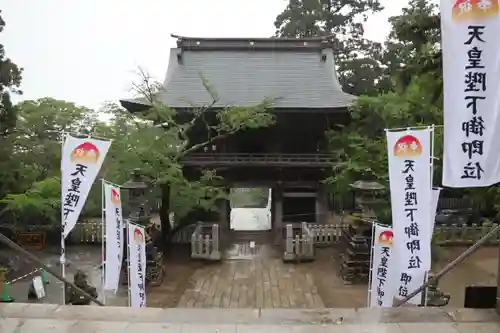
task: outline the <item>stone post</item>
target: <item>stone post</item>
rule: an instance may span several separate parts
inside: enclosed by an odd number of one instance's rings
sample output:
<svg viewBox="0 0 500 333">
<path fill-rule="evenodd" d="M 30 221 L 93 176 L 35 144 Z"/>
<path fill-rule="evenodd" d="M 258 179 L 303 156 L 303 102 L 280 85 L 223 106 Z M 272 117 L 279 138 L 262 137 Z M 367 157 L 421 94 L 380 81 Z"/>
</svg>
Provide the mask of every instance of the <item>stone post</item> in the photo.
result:
<svg viewBox="0 0 500 333">
<path fill-rule="evenodd" d="M 221 253 L 219 247 L 219 226 L 218 224 L 214 224 L 211 231 L 212 233 L 211 237 L 212 239 L 212 251 L 210 255 L 211 256 L 211 260 L 217 260 L 217 261 L 221 259 Z"/>
<path fill-rule="evenodd" d="M 3 302 L 10 302 L 13 300 L 10 298 L 10 294 L 9 296 L 6 283 L 6 276 L 5 276 L 9 269 L 0 267 L 0 303 Z"/>
<path fill-rule="evenodd" d="M 288 224 L 287 223 L 286 228 L 285 250 L 285 251 L 283 255 L 283 260 L 286 261 L 291 261 L 295 259 L 295 254 L 293 242 L 294 239 L 293 228 L 292 224 Z"/>
</svg>

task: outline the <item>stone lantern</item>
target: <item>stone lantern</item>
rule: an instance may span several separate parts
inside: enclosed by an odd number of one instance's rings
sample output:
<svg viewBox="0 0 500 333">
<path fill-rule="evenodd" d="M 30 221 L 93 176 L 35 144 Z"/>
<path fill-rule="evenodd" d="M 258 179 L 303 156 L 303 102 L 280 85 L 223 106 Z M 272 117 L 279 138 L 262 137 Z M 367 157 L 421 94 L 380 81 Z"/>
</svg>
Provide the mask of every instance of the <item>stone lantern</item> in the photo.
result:
<svg viewBox="0 0 500 333">
<path fill-rule="evenodd" d="M 386 202 L 385 200 L 379 198 L 378 194 L 386 188 L 378 182 L 362 181 L 360 180 L 350 185 L 354 192 L 355 203 L 356 207 L 360 210 L 360 217 L 366 219 L 376 219 L 377 217 L 375 212 L 377 211 L 379 207 L 383 206 Z"/>
<path fill-rule="evenodd" d="M 379 192 L 386 188 L 377 182 L 362 181 L 360 180 L 350 185 L 354 192 L 355 203 L 357 211 L 346 217 L 347 227 L 341 235 L 340 247 L 339 249 L 342 254 L 340 262 L 340 274 L 343 279 L 351 283 L 358 282 L 365 282 L 369 280 L 373 223 L 377 219 L 376 212 L 379 206 L 387 202 L 377 197 Z"/>
<path fill-rule="evenodd" d="M 132 174 L 132 179 L 123 184 L 121 188 L 127 192 L 128 196 L 128 200 L 126 200 L 126 206 L 127 212 L 126 217 L 132 221 L 140 224 L 146 226 L 149 222 L 151 215 L 151 187 L 145 180 L 139 168 L 134 170 Z"/>
</svg>

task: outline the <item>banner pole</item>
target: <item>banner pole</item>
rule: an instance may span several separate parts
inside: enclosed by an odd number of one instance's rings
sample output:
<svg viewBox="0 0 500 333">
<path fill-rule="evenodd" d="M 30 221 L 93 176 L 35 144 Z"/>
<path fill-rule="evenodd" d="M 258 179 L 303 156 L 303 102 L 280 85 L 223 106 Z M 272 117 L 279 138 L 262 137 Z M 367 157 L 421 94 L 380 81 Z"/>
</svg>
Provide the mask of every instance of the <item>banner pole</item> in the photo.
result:
<svg viewBox="0 0 500 333">
<path fill-rule="evenodd" d="M 103 303 L 106 304 L 106 296 L 105 287 L 106 275 L 105 277 L 106 271 L 106 233 L 106 228 L 105 215 L 106 211 L 105 196 L 105 183 L 104 179 L 101 179 L 102 195 L 101 194 L 102 200 L 102 207 L 101 230 L 101 234 L 102 266 L 101 264 L 102 270 L 102 287 Z"/>
<path fill-rule="evenodd" d="M 374 246 L 374 240 L 376 222 L 372 222 L 372 228 L 371 243 L 370 262 L 369 279 L 367 301 L 367 308 L 371 307 L 372 292 L 372 288 L 373 268 Z"/>
<path fill-rule="evenodd" d="M 61 251 L 60 255 L 61 277 L 65 279 L 65 237 L 64 216 L 64 211 L 63 207 L 64 203 L 64 199 L 62 196 L 64 183 L 63 185 L 62 181 L 63 169 L 62 164 L 64 151 L 64 147 L 66 139 L 66 133 L 62 131 L 61 144 L 61 163 L 60 167 L 61 175 L 61 201 L 60 205 L 61 213 Z M 62 295 L 61 297 L 62 305 L 66 305 L 66 286 L 63 279 L 62 286 Z"/>
<path fill-rule="evenodd" d="M 430 191 L 431 195 L 430 198 L 432 198 L 433 189 L 433 183 L 434 161 L 435 151 L 434 153 L 435 145 L 435 125 L 433 124 L 430 128 L 431 140 L 430 163 Z M 432 227 L 429 234 L 431 238 L 429 242 L 431 257 L 432 259 L 432 238 L 434 230 L 433 231 L 434 221 L 431 220 L 435 218 L 437 212 L 433 211 L 431 213 L 431 218 L 430 222 Z M 422 305 L 427 308 L 428 292 L 428 288 L 427 286 L 422 294 L 423 300 Z M 425 272 L 424 279 L 424 284 L 427 284 L 429 276 L 429 270 L 431 269 L 432 261 L 429 261 L 429 269 Z M 432 199 L 430 201 L 430 207 L 433 209 Z"/>
<path fill-rule="evenodd" d="M 131 279 L 131 275 L 130 258 L 130 236 L 129 238 L 130 233 L 129 229 L 130 227 L 130 223 L 127 219 L 126 227 L 127 239 L 127 278 L 128 282 L 127 286 L 128 292 L 128 306 L 130 307 L 132 306 L 131 301 L 131 282 L 130 284 Z"/>
</svg>

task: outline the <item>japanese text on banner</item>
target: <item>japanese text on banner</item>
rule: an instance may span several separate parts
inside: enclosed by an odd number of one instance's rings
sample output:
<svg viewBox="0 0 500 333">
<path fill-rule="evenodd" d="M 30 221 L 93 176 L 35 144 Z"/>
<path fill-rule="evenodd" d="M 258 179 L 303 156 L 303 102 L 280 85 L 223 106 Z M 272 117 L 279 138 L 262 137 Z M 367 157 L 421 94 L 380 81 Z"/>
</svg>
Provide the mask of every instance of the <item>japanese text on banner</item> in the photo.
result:
<svg viewBox="0 0 500 333">
<path fill-rule="evenodd" d="M 144 228 L 130 223 L 128 225 L 128 239 L 130 259 L 129 266 L 129 277 L 130 299 L 130 307 L 146 307 L 145 277 L 146 271 L 145 237 Z"/>
<path fill-rule="evenodd" d="M 500 138 L 500 132 L 495 130 L 500 124 L 500 103 L 498 92 L 500 85 L 500 39 L 497 35 L 500 30 L 500 24 L 498 0 L 471 0 L 459 1 L 441 0 L 442 43 L 443 47 L 444 103 L 444 142 L 443 185 L 451 187 L 469 187 L 488 186 L 500 181 L 500 151 L 494 148 Z"/>
<path fill-rule="evenodd" d="M 78 219 L 86 200 L 90 190 L 101 167 L 110 146 L 110 141 L 101 140 L 86 138 L 87 139 L 75 138 L 68 134 L 63 145 L 61 163 L 61 204 L 62 232 L 65 239 L 74 227 Z"/>
<path fill-rule="evenodd" d="M 395 284 L 395 278 L 393 260 L 393 233 L 392 228 L 375 225 L 372 252 L 370 293 L 370 307 L 392 307 L 394 294 L 397 288 Z"/>
<path fill-rule="evenodd" d="M 398 283 L 396 297 L 402 299 L 418 288 L 422 284 L 431 259 L 430 251 L 431 213 L 430 215 L 431 196 L 430 145 L 431 129 L 398 132 L 387 131 L 389 172 L 391 204 L 394 238 L 394 245 L 396 256 L 396 265 L 398 273 Z M 409 301 L 414 304 L 420 304 L 420 297 L 418 296 Z"/>
<path fill-rule="evenodd" d="M 119 188 L 110 184 L 106 183 L 104 184 L 105 208 L 105 232 L 106 236 L 105 249 L 105 279 L 104 290 L 113 290 L 116 294 L 119 284 L 119 279 L 122 265 L 124 249 L 123 234 L 123 227 L 122 208 L 120 192 Z"/>
</svg>

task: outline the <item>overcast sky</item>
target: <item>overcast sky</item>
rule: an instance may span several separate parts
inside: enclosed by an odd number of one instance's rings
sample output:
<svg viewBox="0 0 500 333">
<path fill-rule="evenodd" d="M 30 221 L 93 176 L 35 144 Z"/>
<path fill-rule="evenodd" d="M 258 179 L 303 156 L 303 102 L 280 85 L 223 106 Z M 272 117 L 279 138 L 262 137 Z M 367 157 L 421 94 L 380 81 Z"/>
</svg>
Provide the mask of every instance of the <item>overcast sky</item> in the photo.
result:
<svg viewBox="0 0 500 333">
<path fill-rule="evenodd" d="M 268 37 L 274 34 L 274 19 L 286 6 L 287 0 L 51 0 L 0 0 L 0 8 L 7 25 L 0 37 L 8 56 L 25 69 L 22 88 L 24 92 L 22 99 L 34 99 L 48 96 L 73 102 L 97 109 L 104 101 L 113 101 L 133 95 L 130 91 L 131 83 L 137 78 L 133 72 L 140 66 L 162 81 L 168 64 L 169 49 L 175 46 L 175 40 L 170 37 L 170 33 L 196 37 Z M 398 14 L 403 6 L 407 5 L 408 0 L 380 0 L 385 7 L 384 12 L 374 15 L 366 25 L 367 37 L 380 41 L 384 40 L 389 30 L 388 17 Z"/>
</svg>

